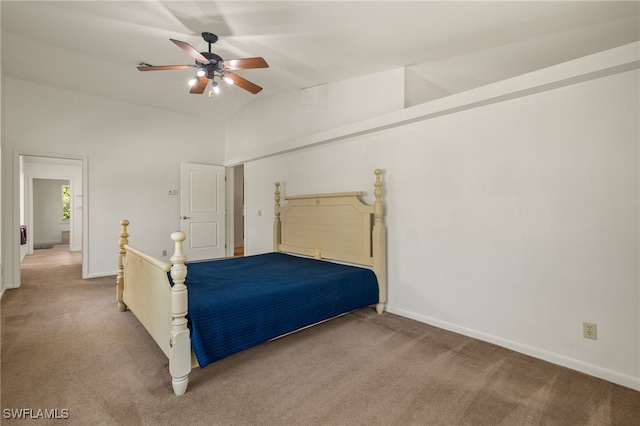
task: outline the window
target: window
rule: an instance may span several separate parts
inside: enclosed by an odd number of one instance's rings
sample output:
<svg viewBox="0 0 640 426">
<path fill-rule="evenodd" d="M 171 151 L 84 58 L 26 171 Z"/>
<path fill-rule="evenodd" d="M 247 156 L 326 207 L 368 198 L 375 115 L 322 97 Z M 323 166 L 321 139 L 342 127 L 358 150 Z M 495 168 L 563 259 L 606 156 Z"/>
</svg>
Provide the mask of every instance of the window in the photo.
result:
<svg viewBox="0 0 640 426">
<path fill-rule="evenodd" d="M 69 220 L 70 218 L 70 186 L 68 185 L 62 185 L 62 216 L 63 220 Z"/>
</svg>

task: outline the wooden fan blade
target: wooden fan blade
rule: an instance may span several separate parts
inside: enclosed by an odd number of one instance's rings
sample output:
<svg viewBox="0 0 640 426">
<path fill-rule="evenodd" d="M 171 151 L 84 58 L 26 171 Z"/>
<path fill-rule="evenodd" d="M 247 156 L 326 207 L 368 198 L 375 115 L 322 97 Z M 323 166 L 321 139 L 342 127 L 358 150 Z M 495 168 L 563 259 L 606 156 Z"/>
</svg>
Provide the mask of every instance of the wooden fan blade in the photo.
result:
<svg viewBox="0 0 640 426">
<path fill-rule="evenodd" d="M 209 63 L 210 61 L 194 48 L 192 46 L 185 42 L 173 39 L 170 40 L 188 54 L 197 60 L 204 63 Z"/>
<path fill-rule="evenodd" d="M 255 58 L 250 58 L 227 60 L 223 61 L 224 66 L 230 70 L 240 70 L 247 69 L 264 68 L 268 68 L 269 66 L 265 60 L 261 57 L 253 57 Z"/>
<path fill-rule="evenodd" d="M 236 74 L 232 73 L 228 73 L 225 75 L 229 77 L 233 80 L 234 84 L 243 89 L 248 91 L 253 94 L 256 94 L 262 90 L 263 88 L 251 82 Z"/>
<path fill-rule="evenodd" d="M 180 70 L 189 69 L 194 67 L 194 65 L 172 65 L 154 66 L 150 65 L 144 66 L 138 66 L 137 69 L 141 71 L 147 71 L 170 70 Z"/>
<path fill-rule="evenodd" d="M 190 93 L 195 94 L 202 94 L 204 91 L 209 81 L 209 79 L 205 76 L 199 78 L 195 85 L 191 87 L 190 92 Z"/>
</svg>

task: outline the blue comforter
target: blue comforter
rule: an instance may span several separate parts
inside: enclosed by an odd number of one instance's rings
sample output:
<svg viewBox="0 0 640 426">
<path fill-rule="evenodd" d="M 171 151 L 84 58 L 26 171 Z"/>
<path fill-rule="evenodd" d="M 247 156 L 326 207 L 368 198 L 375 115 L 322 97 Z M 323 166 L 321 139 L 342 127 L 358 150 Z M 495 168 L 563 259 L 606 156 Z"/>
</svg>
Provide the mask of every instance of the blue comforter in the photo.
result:
<svg viewBox="0 0 640 426">
<path fill-rule="evenodd" d="M 268 253 L 259 255 L 188 264 L 187 279 L 189 310 L 188 316 L 192 345 L 199 364 L 202 368 L 215 361 L 284 334 L 332 317 L 378 302 L 378 283 L 372 270 L 279 253 Z"/>
</svg>

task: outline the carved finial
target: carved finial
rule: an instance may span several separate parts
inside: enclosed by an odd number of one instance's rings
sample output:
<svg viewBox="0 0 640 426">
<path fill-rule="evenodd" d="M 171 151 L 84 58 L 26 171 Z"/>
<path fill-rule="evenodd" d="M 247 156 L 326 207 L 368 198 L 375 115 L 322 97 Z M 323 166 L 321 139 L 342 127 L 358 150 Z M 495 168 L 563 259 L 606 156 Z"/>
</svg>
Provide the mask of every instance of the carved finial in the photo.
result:
<svg viewBox="0 0 640 426">
<path fill-rule="evenodd" d="M 279 204 L 280 202 L 280 192 L 279 188 L 280 186 L 280 182 L 276 182 L 274 183 L 275 187 L 274 198 L 276 204 Z"/>
<path fill-rule="evenodd" d="M 376 221 L 381 221 L 383 216 L 382 197 L 382 184 L 381 179 L 382 169 L 375 169 L 374 173 L 376 176 L 374 187 L 375 202 L 374 203 L 374 214 Z"/>
<path fill-rule="evenodd" d="M 120 237 L 119 242 L 119 254 L 125 254 L 124 245 L 128 244 L 128 237 L 129 235 L 127 231 L 127 228 L 130 222 L 125 219 L 120 222 L 122 228 L 121 232 L 119 236 Z"/>
<path fill-rule="evenodd" d="M 171 290 L 173 295 L 184 292 L 186 296 L 186 287 L 184 284 L 187 273 L 187 268 L 185 264 L 186 258 L 182 246 L 183 242 L 186 238 L 186 234 L 180 230 L 171 234 L 171 238 L 175 243 L 175 248 L 174 253 L 170 259 L 173 264 L 170 273 L 174 283 Z M 176 308 L 176 304 L 172 302 L 172 314 L 174 318 L 173 323 L 175 325 L 177 324 L 181 326 L 187 323 L 183 316 L 187 314 L 187 304 L 186 300 L 178 299 L 176 301 L 180 308 Z"/>
<path fill-rule="evenodd" d="M 376 200 L 377 201 L 381 201 L 382 195 L 382 185 L 381 178 L 382 170 L 378 169 L 377 169 L 373 172 L 376 176 L 376 180 L 374 186 L 375 188 L 374 193 Z"/>
<path fill-rule="evenodd" d="M 186 238 L 186 234 L 182 231 L 177 231 L 171 234 L 171 239 L 174 241 L 184 241 Z"/>
<path fill-rule="evenodd" d="M 275 185 L 274 198 L 275 203 L 274 208 L 274 212 L 276 219 L 279 219 L 280 213 L 280 199 L 281 201 L 279 186 L 280 188 L 280 182 L 275 182 L 274 185 Z"/>
<path fill-rule="evenodd" d="M 182 244 L 186 238 L 186 234 L 182 231 L 178 231 L 171 234 L 171 238 L 175 244 L 175 248 L 173 256 L 170 259 L 172 263 L 177 264 L 183 263 L 186 261 L 186 257 L 183 251 Z"/>
</svg>

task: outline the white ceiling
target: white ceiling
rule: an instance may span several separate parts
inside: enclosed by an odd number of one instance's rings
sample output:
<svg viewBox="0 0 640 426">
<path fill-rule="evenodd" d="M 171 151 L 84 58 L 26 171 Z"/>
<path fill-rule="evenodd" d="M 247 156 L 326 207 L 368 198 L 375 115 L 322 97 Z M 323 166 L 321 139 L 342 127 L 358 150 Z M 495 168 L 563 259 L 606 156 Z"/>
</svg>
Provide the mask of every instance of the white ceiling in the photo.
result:
<svg viewBox="0 0 640 426">
<path fill-rule="evenodd" d="M 640 40 L 640 2 L 516 1 L 350 1 L 171 1 L 157 0 L 135 1 L 21 1 L 1 0 L 2 64 L 4 75 L 53 86 L 184 113 L 226 119 L 250 100 L 401 67 L 426 80 L 442 94 L 454 93 L 635 41 Z M 225 59 L 261 56 L 270 64 L 270 68 L 236 72 L 265 89 L 256 96 L 236 87 L 227 87 L 216 97 L 189 94 L 186 82 L 194 71 L 139 72 L 136 67 L 140 61 L 155 65 L 192 64 L 193 60 L 168 39 L 173 38 L 187 42 L 200 51 L 207 51 L 207 45 L 199 35 L 205 30 L 221 37 L 212 50 Z"/>
</svg>

